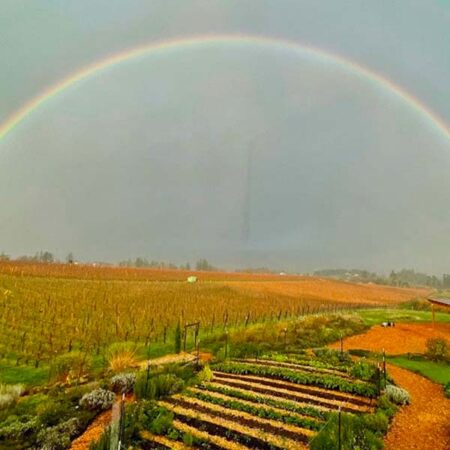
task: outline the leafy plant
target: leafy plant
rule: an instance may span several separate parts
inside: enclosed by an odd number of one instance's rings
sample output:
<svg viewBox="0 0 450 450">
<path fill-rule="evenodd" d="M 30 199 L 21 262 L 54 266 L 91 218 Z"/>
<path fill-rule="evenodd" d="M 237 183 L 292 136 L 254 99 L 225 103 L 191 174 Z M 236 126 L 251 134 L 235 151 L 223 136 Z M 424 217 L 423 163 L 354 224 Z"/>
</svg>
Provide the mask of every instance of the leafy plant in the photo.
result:
<svg viewBox="0 0 450 450">
<path fill-rule="evenodd" d="M 114 402 L 115 398 L 115 394 L 112 392 L 101 388 L 93 391 L 89 393 L 84 395 L 81 399 L 79 403 L 82 408 L 89 410 L 100 411 L 105 410 L 110 408 Z"/>
<path fill-rule="evenodd" d="M 37 416 L 41 424 L 45 427 L 52 426 L 56 425 L 63 420 L 69 417 L 71 413 L 71 407 L 70 403 L 66 400 L 61 398 L 57 399 L 52 398 L 45 402 L 43 402 L 37 406 L 36 410 Z"/>
<path fill-rule="evenodd" d="M 426 343 L 426 353 L 427 357 L 434 361 L 443 361 L 449 358 L 449 344 L 447 340 L 443 338 L 429 338 Z"/>
<path fill-rule="evenodd" d="M 198 373 L 197 377 L 200 382 L 204 382 L 209 381 L 213 378 L 213 373 L 209 365 L 205 365 L 205 367 Z"/>
<path fill-rule="evenodd" d="M 375 419 L 369 415 L 365 415 L 359 416 L 350 414 L 342 413 L 340 421 L 337 413 L 334 413 L 326 425 L 310 442 L 310 450 L 328 450 L 336 448 L 337 442 L 340 441 L 342 450 L 368 449 L 373 450 L 382 449 L 383 445 L 382 436 L 387 428 L 387 418 L 381 413 L 377 414 Z M 339 428 L 339 421 L 341 425 Z"/>
<path fill-rule="evenodd" d="M 410 398 L 409 393 L 404 389 L 390 384 L 386 386 L 385 393 L 386 397 L 392 402 L 397 405 L 405 405 L 410 403 Z"/>
<path fill-rule="evenodd" d="M 350 370 L 350 374 L 355 377 L 363 380 L 370 381 L 375 381 L 377 373 L 377 369 L 375 365 L 364 360 L 365 359 L 361 359 L 352 365 Z"/>
<path fill-rule="evenodd" d="M 72 418 L 67 421 L 53 427 L 43 429 L 38 433 L 37 440 L 41 450 L 64 450 L 70 447 L 71 439 L 79 433 L 81 425 L 77 418 Z"/>
<path fill-rule="evenodd" d="M 0 384 L 0 410 L 8 408 L 16 404 L 17 401 L 24 391 L 24 386 L 20 384 L 11 385 L 7 384 Z"/>
<path fill-rule="evenodd" d="M 147 380 L 147 376 L 145 372 L 139 375 L 136 381 L 134 392 L 138 399 L 159 399 L 173 394 L 182 390 L 184 386 L 184 381 L 180 378 L 173 374 L 159 374 L 152 376 Z"/>
<path fill-rule="evenodd" d="M 76 381 L 83 377 L 88 375 L 92 367 L 92 360 L 90 356 L 85 353 L 77 351 L 74 351 L 60 355 L 59 355 L 52 360 L 50 366 L 50 376 L 52 380 L 56 380 L 66 382 Z"/>
<path fill-rule="evenodd" d="M 132 391 L 136 382 L 136 375 L 132 373 L 123 373 L 114 376 L 111 380 L 111 387 L 112 391 L 122 394 L 124 393 L 128 393 Z"/>
<path fill-rule="evenodd" d="M 37 417 L 33 417 L 25 415 L 20 417 L 14 416 L 9 416 L 0 426 L 0 439 L 17 439 L 21 437 L 25 437 L 30 434 L 34 433 L 39 427 L 39 422 Z"/>
</svg>

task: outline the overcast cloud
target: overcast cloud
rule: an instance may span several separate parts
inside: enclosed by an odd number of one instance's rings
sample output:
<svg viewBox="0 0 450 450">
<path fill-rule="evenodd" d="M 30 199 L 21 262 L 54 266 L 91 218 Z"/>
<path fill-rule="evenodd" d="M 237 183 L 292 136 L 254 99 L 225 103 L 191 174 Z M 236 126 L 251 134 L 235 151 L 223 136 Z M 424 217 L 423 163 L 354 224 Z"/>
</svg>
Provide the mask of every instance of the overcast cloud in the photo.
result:
<svg viewBox="0 0 450 450">
<path fill-rule="evenodd" d="M 323 267 L 358 267 L 384 271 L 405 266 L 436 273 L 450 271 L 450 141 L 407 103 L 365 79 L 333 65 L 268 47 L 215 45 L 146 56 L 114 67 L 69 88 L 37 109 L 0 142 L 0 250 L 16 255 L 47 249 L 62 257 L 70 251 L 81 259 L 116 261 L 137 255 L 180 263 L 204 256 L 222 267 L 269 266 L 304 272 Z M 217 33 L 241 33 L 288 39 L 339 54 L 385 76 L 412 94 L 450 124 L 450 7 L 448 2 L 415 0 L 377 1 L 232 1 L 144 0 L 34 1 L 2 0 L 0 19 L 0 122 L 49 86 L 90 63 L 125 49 L 167 38 Z"/>
</svg>

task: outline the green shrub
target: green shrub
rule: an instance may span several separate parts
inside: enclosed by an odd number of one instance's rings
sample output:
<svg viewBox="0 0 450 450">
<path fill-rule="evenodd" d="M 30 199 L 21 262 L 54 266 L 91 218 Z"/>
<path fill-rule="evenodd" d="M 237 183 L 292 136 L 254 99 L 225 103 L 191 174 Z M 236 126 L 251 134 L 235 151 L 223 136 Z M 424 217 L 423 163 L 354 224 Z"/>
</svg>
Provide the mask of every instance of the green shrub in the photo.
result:
<svg viewBox="0 0 450 450">
<path fill-rule="evenodd" d="M 37 418 L 38 417 L 26 416 L 25 415 L 20 417 L 14 416 L 10 416 L 4 421 L 0 425 L 0 439 L 14 439 L 23 438 L 33 433 L 37 430 L 39 426 L 39 422 Z"/>
<path fill-rule="evenodd" d="M 317 348 L 313 350 L 314 355 L 320 360 L 325 361 L 330 364 L 350 364 L 352 361 L 350 356 L 348 352 L 340 352 L 340 350 L 336 350 L 327 348 Z"/>
<path fill-rule="evenodd" d="M 155 434 L 166 434 L 171 429 L 173 421 L 173 414 L 163 407 L 159 406 L 156 402 L 148 400 L 144 400 L 137 403 L 127 406 L 126 415 L 125 434 L 128 441 L 131 441 L 133 437 L 138 437 L 141 430 L 148 430 Z"/>
<path fill-rule="evenodd" d="M 343 450 L 351 450 L 360 449 L 375 450 L 383 448 L 382 433 L 387 420 L 383 419 L 381 415 L 374 420 L 370 415 L 360 416 L 342 413 L 341 416 L 341 432 L 340 439 Z M 337 448 L 337 443 L 339 439 L 339 425 L 338 414 L 334 413 L 323 429 L 310 441 L 310 450 L 329 450 Z"/>
<path fill-rule="evenodd" d="M 132 391 L 136 382 L 136 378 L 135 374 L 131 373 L 124 373 L 114 376 L 111 380 L 111 387 L 112 391 L 121 394 L 125 393 L 126 394 Z"/>
<path fill-rule="evenodd" d="M 96 411 L 100 411 L 105 410 L 110 408 L 114 402 L 115 398 L 115 394 L 113 392 L 106 390 L 100 388 L 93 391 L 84 395 L 79 402 L 80 406 L 87 410 Z"/>
<path fill-rule="evenodd" d="M 384 434 L 387 432 L 389 424 L 389 419 L 383 412 L 379 411 L 373 414 L 368 414 L 364 416 L 364 423 L 367 429 L 379 434 Z"/>
<path fill-rule="evenodd" d="M 375 381 L 377 374 L 377 369 L 375 365 L 366 361 L 362 359 L 352 365 L 350 372 L 351 375 L 357 378 L 368 381 Z"/>
<path fill-rule="evenodd" d="M 429 338 L 426 343 L 426 349 L 427 347 L 426 353 L 427 357 L 434 361 L 443 361 L 449 358 L 449 345 L 446 339 L 442 338 Z"/>
<path fill-rule="evenodd" d="M 71 439 L 79 433 L 81 429 L 81 424 L 77 418 L 71 418 L 65 422 L 53 427 L 43 429 L 38 433 L 37 440 L 41 450 L 64 450 L 70 447 Z"/>
<path fill-rule="evenodd" d="M 378 398 L 378 409 L 380 410 L 389 418 L 394 416 L 398 409 L 398 408 L 395 404 L 390 401 L 388 397 L 385 394 Z"/>
<path fill-rule="evenodd" d="M 410 397 L 408 392 L 404 389 L 390 384 L 386 386 L 385 393 L 386 397 L 393 403 L 397 405 L 405 405 L 410 403 Z"/>
<path fill-rule="evenodd" d="M 49 397 L 44 394 L 34 394 L 36 395 L 31 395 L 23 397 L 18 401 L 14 409 L 14 413 L 18 415 L 36 415 L 36 412 L 39 405 L 49 401 Z"/>
<path fill-rule="evenodd" d="M 205 365 L 205 367 L 198 373 L 197 377 L 200 382 L 202 382 L 211 381 L 213 377 L 213 373 L 209 365 Z"/>
<path fill-rule="evenodd" d="M 38 441 L 40 450 L 65 450 L 69 448 L 71 442 L 70 437 L 67 433 L 63 433 L 59 431 L 55 428 L 47 428 L 40 431 L 38 435 Z"/>
<path fill-rule="evenodd" d="M 152 422 L 149 429 L 152 433 L 160 435 L 165 434 L 172 427 L 173 419 L 173 413 L 166 410 L 161 410 L 158 415 Z"/>
<path fill-rule="evenodd" d="M 72 412 L 70 403 L 62 399 L 49 399 L 48 401 L 43 403 L 39 404 L 36 410 L 37 415 L 40 422 L 44 427 L 54 426 L 71 415 Z"/>
<path fill-rule="evenodd" d="M 9 408 L 16 404 L 17 401 L 22 394 L 24 390 L 24 386 L 20 384 L 8 385 L 10 384 L 0 384 L 0 410 Z"/>
<path fill-rule="evenodd" d="M 85 353 L 77 351 L 72 351 L 72 352 L 60 355 L 56 357 L 51 361 L 50 368 L 50 376 L 52 380 L 56 380 L 66 382 L 78 381 L 82 377 L 88 376 L 92 366 L 92 359 Z"/>
<path fill-rule="evenodd" d="M 185 384 L 182 379 L 173 374 L 160 374 L 152 376 L 147 380 L 147 373 L 141 373 L 137 378 L 134 391 L 137 399 L 159 399 L 173 394 L 182 390 Z"/>
</svg>

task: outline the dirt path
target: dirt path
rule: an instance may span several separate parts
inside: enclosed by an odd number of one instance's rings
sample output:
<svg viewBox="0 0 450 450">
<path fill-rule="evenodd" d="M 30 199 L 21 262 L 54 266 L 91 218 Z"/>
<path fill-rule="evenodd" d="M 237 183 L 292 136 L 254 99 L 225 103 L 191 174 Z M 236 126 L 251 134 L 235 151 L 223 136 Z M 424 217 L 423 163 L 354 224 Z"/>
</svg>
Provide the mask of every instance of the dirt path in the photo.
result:
<svg viewBox="0 0 450 450">
<path fill-rule="evenodd" d="M 445 398 L 442 387 L 421 376 L 388 363 L 388 371 L 398 385 L 404 388 L 411 394 L 411 404 L 402 408 L 395 416 L 393 422 L 385 439 L 386 450 L 446 450 L 450 449 L 450 399 Z M 373 351 L 380 351 L 384 348 L 387 354 L 425 353 L 427 339 L 431 337 L 444 337 L 450 341 L 450 324 L 423 324 L 412 323 L 408 324 L 399 323 L 394 327 L 384 328 L 380 326 L 374 326 L 368 332 L 345 339 L 344 344 L 344 349 L 363 349 Z M 339 348 L 339 342 L 331 344 L 331 348 Z"/>
<path fill-rule="evenodd" d="M 168 364 L 179 363 L 190 362 L 195 360 L 196 356 L 190 353 L 183 352 L 179 354 L 169 354 L 158 358 L 154 358 L 149 360 L 151 366 L 156 366 Z M 146 369 L 148 361 L 143 361 L 140 365 L 141 369 Z"/>
<path fill-rule="evenodd" d="M 387 354 L 424 353 L 426 350 L 426 340 L 433 337 L 443 337 L 450 341 L 450 324 L 438 323 L 433 327 L 431 323 L 399 323 L 394 327 L 383 327 L 379 325 L 374 326 L 367 332 L 361 335 L 357 335 L 344 339 L 344 349 L 361 349 L 381 352 L 384 348 Z M 339 348 L 340 344 L 338 342 L 331 345 L 332 348 Z"/>
<path fill-rule="evenodd" d="M 385 440 L 386 450 L 408 450 L 413 449 L 428 450 L 450 450 L 450 400 L 445 398 L 442 387 L 424 378 L 405 369 L 389 364 L 387 368 L 397 384 L 406 389 L 411 394 L 411 404 L 401 409 L 395 416 L 393 422 Z"/>
<path fill-rule="evenodd" d="M 91 424 L 86 430 L 83 434 L 73 441 L 70 450 L 85 450 L 89 449 L 89 445 L 100 437 L 106 427 L 110 424 L 112 415 L 112 409 L 105 411 L 95 418 Z"/>
</svg>

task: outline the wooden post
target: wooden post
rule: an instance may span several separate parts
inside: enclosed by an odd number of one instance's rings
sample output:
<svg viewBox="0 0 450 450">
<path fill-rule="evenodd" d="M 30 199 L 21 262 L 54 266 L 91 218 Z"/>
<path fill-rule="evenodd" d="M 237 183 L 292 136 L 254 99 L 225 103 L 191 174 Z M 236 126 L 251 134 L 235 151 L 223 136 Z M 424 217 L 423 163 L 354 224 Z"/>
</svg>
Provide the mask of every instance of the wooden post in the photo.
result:
<svg viewBox="0 0 450 450">
<path fill-rule="evenodd" d="M 341 438 L 341 408 L 339 405 L 338 414 L 338 449 L 340 450 L 342 449 Z"/>
<path fill-rule="evenodd" d="M 435 326 L 435 310 L 434 303 L 432 303 L 432 325 L 434 329 Z"/>
<path fill-rule="evenodd" d="M 227 360 L 228 354 L 228 330 L 226 330 L 225 333 L 226 338 L 225 347 L 225 360 Z"/>
</svg>

